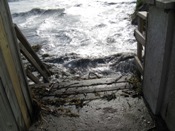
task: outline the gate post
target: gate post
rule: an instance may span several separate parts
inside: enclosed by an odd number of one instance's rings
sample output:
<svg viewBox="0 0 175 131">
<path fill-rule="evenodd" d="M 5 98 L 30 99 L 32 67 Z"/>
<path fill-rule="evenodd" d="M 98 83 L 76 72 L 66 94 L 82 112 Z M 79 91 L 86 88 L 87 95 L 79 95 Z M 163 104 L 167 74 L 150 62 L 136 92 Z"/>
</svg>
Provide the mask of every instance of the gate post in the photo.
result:
<svg viewBox="0 0 175 131">
<path fill-rule="evenodd" d="M 3 108 L 2 111 L 6 111 L 10 113 L 8 113 L 0 112 L 0 116 L 3 116 L 3 123 L 1 123 L 0 127 L 2 127 L 2 129 L 6 129 L 6 125 L 8 125 L 10 121 L 14 121 L 13 125 L 15 128 L 15 124 L 16 122 L 16 127 L 21 131 L 26 130 L 26 127 L 29 127 L 31 123 L 32 112 L 32 102 L 25 73 L 24 72 L 21 60 L 17 41 L 12 22 L 11 16 L 8 5 L 7 0 L 0 0 L 0 81 L 0 97 L 3 98 L 1 101 L 0 107 Z M 9 125 L 9 131 L 11 125 Z M 14 118 L 14 120 L 10 119 Z M 1 106 L 4 105 L 6 106 Z M 10 116 L 8 115 L 11 114 Z"/>
<path fill-rule="evenodd" d="M 146 100 L 152 111 L 155 115 L 161 115 L 167 124 L 170 130 L 175 129 L 175 125 L 172 123 L 175 121 L 175 117 L 174 112 L 172 112 L 173 108 L 175 111 L 175 101 L 173 104 L 173 100 L 175 100 L 175 64 L 172 62 L 175 62 L 175 6 L 175 0 L 147 0 L 147 1 L 149 5 L 149 11 L 148 22 L 147 33 L 146 50 L 145 59 L 143 87 L 143 93 Z M 169 113 L 169 118 L 166 117 L 168 113 Z M 170 106 L 170 102 L 171 104 L 171 109 Z"/>
</svg>

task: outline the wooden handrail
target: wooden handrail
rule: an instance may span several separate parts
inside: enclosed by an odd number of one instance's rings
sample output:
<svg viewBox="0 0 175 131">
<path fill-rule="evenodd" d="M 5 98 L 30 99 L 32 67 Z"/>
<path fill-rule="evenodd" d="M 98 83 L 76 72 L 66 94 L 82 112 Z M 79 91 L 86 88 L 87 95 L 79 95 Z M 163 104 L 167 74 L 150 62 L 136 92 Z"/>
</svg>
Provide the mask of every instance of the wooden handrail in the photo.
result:
<svg viewBox="0 0 175 131">
<path fill-rule="evenodd" d="M 25 37 L 20 30 L 16 24 L 14 24 L 15 31 L 18 39 L 23 45 L 28 52 L 30 52 L 30 53 L 34 59 L 38 62 L 39 66 L 43 69 L 48 76 L 50 76 L 50 72 L 43 64 L 39 58 L 33 50 L 31 46 Z"/>
<path fill-rule="evenodd" d="M 141 74 L 143 75 L 143 66 L 141 60 L 142 62 L 142 51 L 144 46 L 145 48 L 146 44 L 146 39 L 143 34 L 145 31 L 146 33 L 144 25 L 147 20 L 148 13 L 145 11 L 141 11 L 137 13 L 138 19 L 138 29 L 134 30 L 134 35 L 137 41 L 137 56 L 135 58 L 135 62 Z"/>
<path fill-rule="evenodd" d="M 137 41 L 143 46 L 145 46 L 145 38 L 138 30 L 137 28 L 135 31 L 134 29 L 134 35 Z"/>
<path fill-rule="evenodd" d="M 137 14 L 138 16 L 144 20 L 148 19 L 147 18 L 148 12 L 144 11 L 139 11 Z"/>
<path fill-rule="evenodd" d="M 21 53 L 25 56 L 28 61 L 34 66 L 43 77 L 45 80 L 49 81 L 47 74 L 41 69 L 37 61 L 35 61 L 35 60 L 30 54 L 27 50 L 23 45 L 23 44 L 20 43 L 19 45 Z"/>
<path fill-rule="evenodd" d="M 45 66 L 37 55 L 34 51 L 29 43 L 25 37 L 16 24 L 14 24 L 14 27 L 16 34 L 17 37 L 20 42 L 19 43 L 20 50 L 21 52 L 26 58 L 38 71 L 43 77 L 44 82 L 49 82 L 49 77 L 51 74 L 50 72 Z M 30 79 L 36 83 L 40 83 L 32 78 L 34 78 L 31 74 L 30 76 L 28 71 L 28 74 L 27 74 Z"/>
<path fill-rule="evenodd" d="M 26 74 L 30 80 L 31 79 L 34 83 L 38 84 L 42 84 L 41 83 L 37 77 L 35 77 L 29 69 L 24 70 L 26 71 Z"/>
</svg>

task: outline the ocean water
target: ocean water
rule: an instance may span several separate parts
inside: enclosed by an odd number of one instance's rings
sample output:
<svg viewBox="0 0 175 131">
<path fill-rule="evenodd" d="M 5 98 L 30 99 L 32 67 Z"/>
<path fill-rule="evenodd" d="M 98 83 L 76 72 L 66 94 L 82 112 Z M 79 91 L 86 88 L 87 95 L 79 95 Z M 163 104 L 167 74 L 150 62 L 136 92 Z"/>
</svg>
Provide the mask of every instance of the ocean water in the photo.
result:
<svg viewBox="0 0 175 131">
<path fill-rule="evenodd" d="M 39 52 L 42 54 L 47 53 L 51 55 L 58 56 L 64 55 L 66 53 L 74 53 L 79 54 L 82 56 L 91 56 L 89 57 L 104 56 L 124 52 L 135 52 L 136 48 L 136 42 L 133 35 L 133 31 L 135 27 L 131 25 L 130 16 L 133 12 L 135 8 L 135 0 L 49 0 L 23 0 L 19 1 L 9 2 L 10 7 L 14 23 L 18 25 L 32 45 L 38 44 L 42 45 L 42 50 Z"/>
<path fill-rule="evenodd" d="M 9 4 L 13 20 L 13 22 L 17 24 L 31 44 L 32 45 L 40 44 L 43 48 L 37 53 L 41 56 L 44 54 L 49 54 L 48 62 L 63 66 L 67 69 L 73 68 L 75 69 L 79 65 L 88 65 L 87 60 L 94 63 L 94 59 L 103 59 L 103 62 L 96 61 L 96 66 L 84 66 L 80 69 L 85 68 L 88 70 L 98 70 L 102 71 L 107 70 L 111 73 L 112 68 L 108 65 L 112 62 L 115 63 L 118 59 L 115 54 L 126 52 L 125 53 L 136 53 L 136 42 L 133 33 L 136 27 L 131 24 L 131 15 L 134 11 L 136 3 L 136 0 L 10 0 Z M 111 55 L 111 61 L 108 60 Z"/>
</svg>

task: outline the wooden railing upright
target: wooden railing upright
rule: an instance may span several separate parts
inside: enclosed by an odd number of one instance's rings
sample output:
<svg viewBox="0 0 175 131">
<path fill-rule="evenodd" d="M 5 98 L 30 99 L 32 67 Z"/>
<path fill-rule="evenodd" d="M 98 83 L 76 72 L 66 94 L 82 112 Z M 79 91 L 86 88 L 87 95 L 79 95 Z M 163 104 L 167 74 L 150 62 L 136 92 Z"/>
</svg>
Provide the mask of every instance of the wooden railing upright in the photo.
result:
<svg viewBox="0 0 175 131">
<path fill-rule="evenodd" d="M 142 50 L 145 48 L 146 39 L 145 41 L 146 36 L 146 32 L 147 18 L 147 14 L 149 14 L 145 11 L 141 11 L 137 13 L 138 19 L 138 30 L 137 28 L 134 32 L 134 35 L 137 41 L 137 56 L 135 57 L 135 61 L 138 68 L 141 74 L 143 75 L 143 67 L 142 60 L 143 62 L 142 57 L 144 56 L 144 52 L 146 51 Z"/>
</svg>

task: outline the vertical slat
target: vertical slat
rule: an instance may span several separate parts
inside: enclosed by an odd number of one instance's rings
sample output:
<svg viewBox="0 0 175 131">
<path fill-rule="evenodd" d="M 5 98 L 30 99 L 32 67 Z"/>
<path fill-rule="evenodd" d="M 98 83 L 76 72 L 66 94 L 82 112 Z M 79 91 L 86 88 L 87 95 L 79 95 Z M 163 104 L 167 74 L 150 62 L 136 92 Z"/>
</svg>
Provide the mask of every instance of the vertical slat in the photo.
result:
<svg viewBox="0 0 175 131">
<path fill-rule="evenodd" d="M 8 40 L 9 45 L 8 46 L 13 55 L 12 56 L 14 60 L 14 65 L 16 69 L 18 76 L 18 77 L 20 81 L 21 88 L 24 95 L 25 101 L 27 105 L 27 109 L 29 110 L 30 116 L 32 116 L 33 109 L 32 106 L 32 102 L 30 92 L 28 86 L 26 75 L 23 68 L 22 62 L 20 57 L 19 48 L 17 42 L 16 35 L 14 31 L 14 27 L 13 26 L 10 12 L 9 7 L 7 1 L 8 0 L 0 0 L 0 12 L 2 16 L 2 21 L 7 25 L 3 27 L 5 28 L 4 29 L 9 32 L 6 35 L 6 36 Z"/>
<path fill-rule="evenodd" d="M 143 50 L 141 43 L 138 42 L 137 45 L 137 55 L 140 61 L 142 60 L 142 48 Z M 144 26 L 144 20 L 143 22 L 142 18 L 138 17 L 138 29 L 142 34 Z"/>
<path fill-rule="evenodd" d="M 142 64 L 138 58 L 138 57 L 135 56 L 134 58 L 136 65 L 137 66 L 139 71 L 140 71 L 141 75 L 143 75 L 143 68 Z"/>
<path fill-rule="evenodd" d="M 7 68 L 7 73 L 4 75 L 9 74 L 9 82 L 11 82 L 12 86 L 16 96 L 21 113 L 22 111 L 22 116 L 24 120 L 26 126 L 29 127 L 30 123 L 31 123 L 30 118 L 31 118 L 30 115 L 32 115 L 32 106 L 30 96 L 26 79 L 21 62 L 19 55 L 19 50 L 17 47 L 17 42 L 13 28 L 11 17 L 9 10 L 7 1 L 5 0 L 0 0 L 0 45 L 2 56 L 4 59 L 4 63 Z M 17 118 L 16 118 L 17 120 L 19 119 Z"/>
<path fill-rule="evenodd" d="M 14 65 L 14 61 L 12 57 L 12 55 L 9 48 L 7 39 L 4 28 L 3 27 L 1 16 L 0 17 L 0 31 L 1 29 L 0 38 L 0 42 L 1 40 L 0 46 L 5 62 L 5 63 L 7 67 L 8 72 L 10 76 L 10 80 L 12 81 L 12 84 L 14 88 L 15 93 L 17 97 L 20 108 L 23 115 L 23 117 L 27 126 L 28 125 L 30 124 L 30 120 L 28 114 L 28 110 L 26 106 L 26 104 L 24 100 L 24 97 L 22 92 L 19 78 L 18 73 L 17 73 Z"/>
<path fill-rule="evenodd" d="M 24 120 L 21 112 L 20 109 L 16 96 L 16 94 L 15 94 L 13 86 L 5 64 L 5 61 L 4 61 L 1 49 L 0 47 L 0 64 L 1 62 L 0 66 L 1 64 L 0 69 L 0 76 L 2 76 L 1 79 L 2 84 L 3 82 L 4 89 L 6 96 L 7 97 L 10 104 L 10 106 L 14 115 L 15 119 L 20 131 L 25 130 L 26 128 Z M 1 107 L 0 109 L 1 111 Z"/>
<path fill-rule="evenodd" d="M 18 128 L 16 121 L 13 114 L 8 100 L 6 94 L 4 90 L 4 87 L 2 83 L 1 78 L 0 79 L 0 130 L 3 131 L 19 131 Z"/>
</svg>

